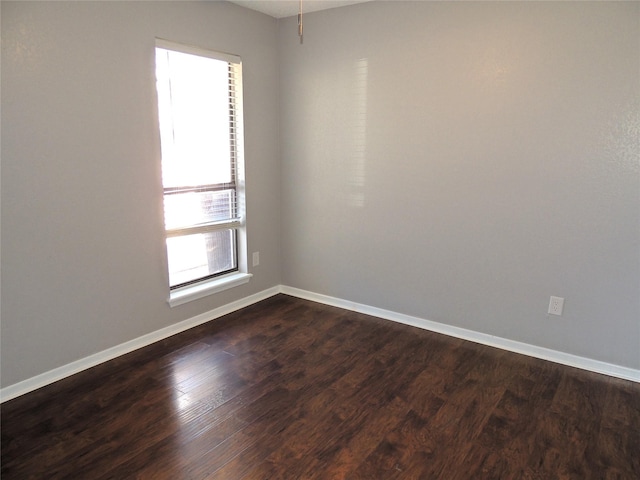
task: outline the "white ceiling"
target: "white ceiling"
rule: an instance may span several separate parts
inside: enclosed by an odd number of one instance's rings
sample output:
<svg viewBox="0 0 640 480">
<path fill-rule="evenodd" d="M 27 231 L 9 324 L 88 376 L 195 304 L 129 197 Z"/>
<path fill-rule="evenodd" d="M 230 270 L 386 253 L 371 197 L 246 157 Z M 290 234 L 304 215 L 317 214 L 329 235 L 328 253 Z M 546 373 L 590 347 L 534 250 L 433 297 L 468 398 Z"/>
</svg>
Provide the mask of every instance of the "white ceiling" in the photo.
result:
<svg viewBox="0 0 640 480">
<path fill-rule="evenodd" d="M 261 12 L 276 18 L 281 18 L 298 15 L 300 7 L 300 0 L 230 0 L 231 2 L 241 6 L 247 8 Z M 360 3 L 364 3 L 372 0 L 302 0 L 302 6 L 303 14 L 306 13 Z"/>
</svg>

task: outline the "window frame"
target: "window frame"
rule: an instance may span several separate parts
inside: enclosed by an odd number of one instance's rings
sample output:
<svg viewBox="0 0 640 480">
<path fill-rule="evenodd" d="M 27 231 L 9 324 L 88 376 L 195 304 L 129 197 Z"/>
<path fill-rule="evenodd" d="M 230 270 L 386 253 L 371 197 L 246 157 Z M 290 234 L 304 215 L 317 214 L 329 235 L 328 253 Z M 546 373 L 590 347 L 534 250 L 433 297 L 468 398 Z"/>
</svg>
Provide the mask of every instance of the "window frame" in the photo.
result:
<svg viewBox="0 0 640 480">
<path fill-rule="evenodd" d="M 238 78 L 230 87 L 230 114 L 233 120 L 233 128 L 228 132 L 232 150 L 231 182 L 183 187 L 165 187 L 162 181 L 163 198 L 174 193 L 194 191 L 201 192 L 235 189 L 235 214 L 232 219 L 172 228 L 165 228 L 165 253 L 167 280 L 169 287 L 168 303 L 172 307 L 216 293 L 248 282 L 252 276 L 248 271 L 246 220 L 246 195 L 244 173 L 244 132 L 242 82 L 242 61 L 238 56 L 156 38 L 154 53 L 154 70 L 156 63 L 157 48 L 209 58 L 226 62 Z M 170 285 L 168 251 L 166 244 L 168 238 L 200 233 L 213 232 L 221 230 L 233 230 L 236 266 L 233 270 L 220 272 L 172 286 Z M 156 88 L 157 125 L 160 125 L 159 114 L 158 93 Z M 162 163 L 162 154 L 160 148 L 160 163 Z"/>
</svg>

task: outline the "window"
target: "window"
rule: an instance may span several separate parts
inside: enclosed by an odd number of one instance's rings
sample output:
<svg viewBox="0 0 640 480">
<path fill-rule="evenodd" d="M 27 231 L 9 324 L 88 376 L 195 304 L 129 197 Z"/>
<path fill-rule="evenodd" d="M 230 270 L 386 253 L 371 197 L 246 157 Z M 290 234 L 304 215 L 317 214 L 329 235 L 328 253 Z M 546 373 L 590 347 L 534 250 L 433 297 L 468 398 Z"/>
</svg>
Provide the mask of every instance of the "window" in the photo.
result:
<svg viewBox="0 0 640 480">
<path fill-rule="evenodd" d="M 176 304 L 248 281 L 250 275 L 246 274 L 244 206 L 242 111 L 242 72 L 240 58 L 232 56 L 156 40 L 156 72 L 164 197 L 164 211 L 171 305 Z"/>
</svg>

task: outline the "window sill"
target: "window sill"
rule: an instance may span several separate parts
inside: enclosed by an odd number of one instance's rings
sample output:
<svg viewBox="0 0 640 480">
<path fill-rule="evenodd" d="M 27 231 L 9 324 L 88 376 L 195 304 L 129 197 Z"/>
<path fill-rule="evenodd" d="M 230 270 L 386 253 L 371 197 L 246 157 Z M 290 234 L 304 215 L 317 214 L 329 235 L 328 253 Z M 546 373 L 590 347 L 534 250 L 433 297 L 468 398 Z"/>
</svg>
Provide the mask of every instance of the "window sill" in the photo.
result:
<svg viewBox="0 0 640 480">
<path fill-rule="evenodd" d="M 168 301 L 171 308 L 216 293 L 247 283 L 253 274 L 243 273 L 233 273 L 228 275 L 210 280 L 197 284 L 187 286 L 171 291 Z"/>
</svg>

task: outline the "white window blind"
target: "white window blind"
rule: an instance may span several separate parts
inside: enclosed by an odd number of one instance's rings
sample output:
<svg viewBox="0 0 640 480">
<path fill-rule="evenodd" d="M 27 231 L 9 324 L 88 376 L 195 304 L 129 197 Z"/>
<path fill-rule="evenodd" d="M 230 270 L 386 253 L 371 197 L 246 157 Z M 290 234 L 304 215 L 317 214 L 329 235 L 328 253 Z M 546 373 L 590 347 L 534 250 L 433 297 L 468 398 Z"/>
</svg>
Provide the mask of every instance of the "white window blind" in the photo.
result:
<svg viewBox="0 0 640 480">
<path fill-rule="evenodd" d="M 164 195 L 164 207 L 170 287 L 177 288 L 238 270 L 238 229 L 243 228 L 242 151 L 242 66 L 239 58 L 231 55 L 208 51 L 158 40 L 156 46 L 156 68 Z"/>
</svg>

